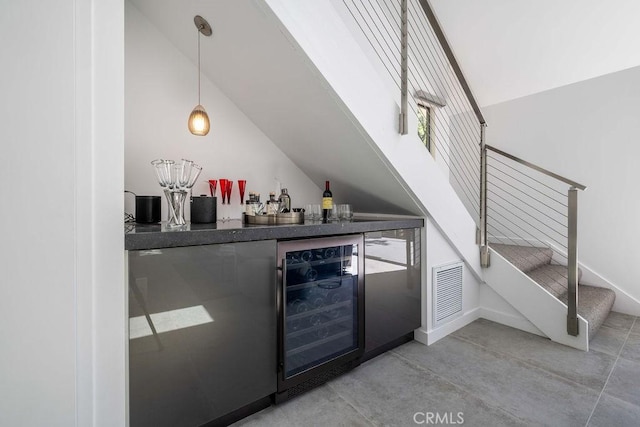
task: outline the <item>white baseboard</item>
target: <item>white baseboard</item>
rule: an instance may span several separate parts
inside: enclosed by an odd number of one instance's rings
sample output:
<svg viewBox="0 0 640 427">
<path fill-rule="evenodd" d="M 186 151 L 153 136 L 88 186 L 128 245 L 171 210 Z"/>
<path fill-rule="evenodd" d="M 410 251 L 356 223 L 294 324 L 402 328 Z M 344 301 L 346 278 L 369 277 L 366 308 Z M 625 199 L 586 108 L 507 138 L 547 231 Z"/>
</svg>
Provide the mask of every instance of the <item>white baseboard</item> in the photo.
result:
<svg viewBox="0 0 640 427">
<path fill-rule="evenodd" d="M 523 317 L 483 307 L 480 307 L 479 312 L 479 317 L 488 320 L 507 326 L 541 336 L 546 337 L 546 335 L 525 318 Z"/>
<path fill-rule="evenodd" d="M 445 337 L 450 334 L 474 321 L 480 317 L 480 308 L 478 307 L 449 322 L 429 331 L 427 331 L 421 328 L 414 331 L 414 336 L 415 340 L 426 345 L 430 345 Z"/>
<path fill-rule="evenodd" d="M 416 341 L 426 345 L 430 345 L 474 321 L 481 318 L 520 330 L 538 335 L 546 338 L 546 335 L 543 333 L 530 322 L 523 317 L 482 307 L 478 307 L 470 311 L 450 322 L 430 331 L 427 331 L 421 328 L 414 331 L 414 337 Z"/>
</svg>

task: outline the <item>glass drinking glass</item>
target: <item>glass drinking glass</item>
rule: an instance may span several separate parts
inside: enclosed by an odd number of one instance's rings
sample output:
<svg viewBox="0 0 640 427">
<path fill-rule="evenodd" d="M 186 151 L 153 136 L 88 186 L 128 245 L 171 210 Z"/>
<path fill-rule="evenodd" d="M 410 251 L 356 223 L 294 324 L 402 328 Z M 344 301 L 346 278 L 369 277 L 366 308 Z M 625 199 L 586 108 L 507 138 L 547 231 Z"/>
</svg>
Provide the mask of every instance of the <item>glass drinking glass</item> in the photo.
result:
<svg viewBox="0 0 640 427">
<path fill-rule="evenodd" d="M 173 189 L 175 182 L 175 176 L 173 172 L 173 167 L 175 163 L 173 160 L 156 159 L 151 162 L 157 177 L 159 183 L 165 194 L 167 202 L 167 216 L 169 223 L 175 222 L 176 215 L 172 198 L 171 191 Z"/>
<path fill-rule="evenodd" d="M 177 174 L 179 170 L 179 165 L 176 165 L 173 161 L 169 167 L 169 178 L 168 187 L 171 191 L 172 190 L 176 189 L 177 183 Z"/>
<path fill-rule="evenodd" d="M 214 179 L 212 180 L 208 180 L 210 191 L 212 197 L 216 197 L 217 182 L 218 181 Z"/>
<path fill-rule="evenodd" d="M 165 163 L 165 161 L 161 159 L 156 159 L 151 162 L 151 163 L 154 168 L 158 182 L 162 188 L 166 188 L 167 186 L 167 179 L 164 173 Z"/>
<path fill-rule="evenodd" d="M 222 199 L 222 203 L 224 206 L 225 202 L 225 199 L 227 192 L 228 179 L 219 179 L 220 186 Z"/>
<path fill-rule="evenodd" d="M 182 181 L 182 165 L 180 164 L 174 164 L 171 171 L 172 173 L 172 180 L 174 184 L 173 188 L 177 189 L 181 189 L 185 187 L 186 185 L 186 181 Z M 184 185 L 181 184 L 184 182 Z"/>
<path fill-rule="evenodd" d="M 202 167 L 192 162 L 190 170 L 190 174 L 187 180 L 187 184 L 186 187 L 187 189 L 191 189 L 199 177 L 202 170 Z"/>
<path fill-rule="evenodd" d="M 175 162 L 170 160 L 157 159 L 151 162 L 154 167 L 158 181 L 160 185 L 163 189 L 171 186 L 172 179 L 171 178 L 171 171 L 173 166 Z"/>
<path fill-rule="evenodd" d="M 338 212 L 340 220 L 343 220 L 348 222 L 352 220 L 353 216 L 353 212 L 352 207 L 350 204 L 340 204 L 339 207 Z"/>
<path fill-rule="evenodd" d="M 336 204 L 333 204 L 332 207 L 331 211 L 329 213 L 329 220 L 334 221 L 338 220 L 338 208 Z"/>
<path fill-rule="evenodd" d="M 189 160 L 182 159 L 178 169 L 176 169 L 177 173 L 178 188 L 182 189 L 191 188 L 188 187 L 191 176 L 193 162 Z"/>
<path fill-rule="evenodd" d="M 244 202 L 244 197 L 246 185 L 246 180 L 238 180 L 238 186 L 240 197 L 240 204 L 243 204 Z"/>
<path fill-rule="evenodd" d="M 230 204 L 230 198 L 232 193 L 233 181 L 234 180 L 228 180 L 227 187 L 227 204 Z"/>
<path fill-rule="evenodd" d="M 306 204 L 304 207 L 304 216 L 306 220 L 313 220 L 312 204 Z"/>
</svg>

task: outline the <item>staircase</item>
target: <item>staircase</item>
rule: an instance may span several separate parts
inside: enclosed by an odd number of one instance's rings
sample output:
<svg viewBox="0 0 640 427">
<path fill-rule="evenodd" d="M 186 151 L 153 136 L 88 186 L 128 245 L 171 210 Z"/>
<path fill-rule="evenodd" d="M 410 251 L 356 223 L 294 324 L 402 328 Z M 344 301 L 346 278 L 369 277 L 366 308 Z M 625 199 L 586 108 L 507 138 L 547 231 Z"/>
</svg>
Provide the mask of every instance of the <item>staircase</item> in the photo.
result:
<svg viewBox="0 0 640 427">
<path fill-rule="evenodd" d="M 562 303 L 567 304 L 568 294 L 567 266 L 552 264 L 553 250 L 547 247 L 538 247 L 501 244 L 494 244 L 490 247 L 501 255 L 515 267 L 524 273 L 541 287 Z M 578 269 L 578 291 L 579 295 L 577 313 L 588 322 L 588 340 L 592 339 L 609 314 L 615 301 L 615 292 L 610 289 L 579 284 L 582 276 L 582 271 Z"/>
<path fill-rule="evenodd" d="M 371 148 L 425 212 L 478 280 L 483 281 L 542 333 L 554 341 L 585 350 L 611 309 L 615 298 L 613 290 L 580 285 L 577 254 L 577 193 L 586 187 L 487 144 L 485 138 L 485 120 L 427 0 L 402 0 L 395 2 L 345 0 L 341 2 L 298 2 L 283 0 L 265 0 L 270 9 L 335 93 L 342 107 L 359 127 Z"/>
</svg>

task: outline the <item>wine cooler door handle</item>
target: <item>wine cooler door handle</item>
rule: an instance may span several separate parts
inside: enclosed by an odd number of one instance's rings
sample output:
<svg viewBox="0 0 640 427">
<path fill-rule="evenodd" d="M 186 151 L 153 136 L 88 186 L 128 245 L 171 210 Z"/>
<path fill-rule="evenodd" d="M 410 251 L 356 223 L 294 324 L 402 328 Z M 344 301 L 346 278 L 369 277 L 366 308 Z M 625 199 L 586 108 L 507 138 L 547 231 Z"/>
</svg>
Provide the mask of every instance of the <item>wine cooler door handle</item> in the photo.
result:
<svg viewBox="0 0 640 427">
<path fill-rule="evenodd" d="M 282 295 L 284 298 L 284 290 L 286 290 L 287 282 L 286 283 L 287 264 L 287 260 L 288 259 L 284 258 L 282 260 L 282 289 L 283 293 Z"/>
<path fill-rule="evenodd" d="M 280 344 L 278 347 L 278 352 L 279 368 L 283 376 L 284 374 L 284 369 L 285 355 L 284 350 L 286 338 L 285 333 L 286 324 L 285 311 L 286 304 L 285 297 L 287 278 L 286 280 L 287 272 L 287 259 L 283 257 L 281 270 L 282 278 L 280 282 L 279 296 L 280 302 L 280 308 L 279 319 L 280 329 L 279 334 L 281 338 Z"/>
</svg>

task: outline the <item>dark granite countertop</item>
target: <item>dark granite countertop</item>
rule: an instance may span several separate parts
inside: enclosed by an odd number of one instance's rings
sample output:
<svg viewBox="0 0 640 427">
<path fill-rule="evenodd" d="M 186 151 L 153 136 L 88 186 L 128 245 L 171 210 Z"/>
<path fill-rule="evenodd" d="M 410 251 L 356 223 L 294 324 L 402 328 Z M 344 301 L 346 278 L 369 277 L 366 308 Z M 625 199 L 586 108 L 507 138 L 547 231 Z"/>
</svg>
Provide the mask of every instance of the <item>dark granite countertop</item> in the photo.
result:
<svg viewBox="0 0 640 427">
<path fill-rule="evenodd" d="M 139 250 L 226 243 L 248 241 L 293 239 L 319 237 L 379 231 L 407 228 L 419 228 L 424 226 L 424 220 L 420 217 L 356 217 L 353 222 L 334 222 L 325 224 L 317 222 L 308 222 L 298 225 L 244 225 L 241 220 L 233 220 L 219 221 L 214 224 L 188 224 L 179 228 L 168 228 L 165 223 L 153 225 L 137 224 L 125 224 L 125 250 Z"/>
</svg>

